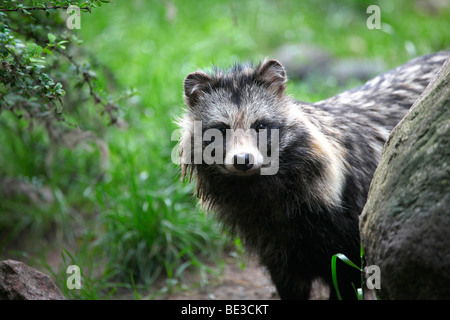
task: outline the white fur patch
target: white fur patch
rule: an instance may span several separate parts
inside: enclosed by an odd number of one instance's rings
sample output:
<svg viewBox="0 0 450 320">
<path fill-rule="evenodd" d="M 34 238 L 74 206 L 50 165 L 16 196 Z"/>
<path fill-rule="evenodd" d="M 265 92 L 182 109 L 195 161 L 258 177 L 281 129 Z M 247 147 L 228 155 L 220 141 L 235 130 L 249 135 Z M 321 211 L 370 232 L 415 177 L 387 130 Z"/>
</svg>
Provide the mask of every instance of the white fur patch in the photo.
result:
<svg viewBox="0 0 450 320">
<path fill-rule="evenodd" d="M 287 118 L 306 127 L 312 139 L 312 148 L 314 156 L 325 159 L 325 167 L 322 179 L 317 179 L 313 188 L 314 192 L 313 196 L 323 204 L 329 207 L 336 207 L 341 205 L 341 197 L 345 180 L 345 174 L 347 171 L 347 167 L 344 155 L 344 151 L 337 141 L 333 141 L 322 133 L 308 118 L 301 110 L 299 106 L 295 105 L 287 106 Z"/>
</svg>

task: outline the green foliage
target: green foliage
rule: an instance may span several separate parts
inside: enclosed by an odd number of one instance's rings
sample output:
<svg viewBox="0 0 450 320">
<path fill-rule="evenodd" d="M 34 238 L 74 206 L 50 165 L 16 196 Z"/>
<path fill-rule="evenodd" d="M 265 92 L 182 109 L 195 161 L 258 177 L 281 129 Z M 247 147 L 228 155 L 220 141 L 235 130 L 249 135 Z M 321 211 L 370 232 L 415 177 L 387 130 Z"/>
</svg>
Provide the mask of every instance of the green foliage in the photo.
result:
<svg viewBox="0 0 450 320">
<path fill-rule="evenodd" d="M 116 1 L 112 4 L 101 5 L 109 1 L 12 1 L 0 1 L 0 249 L 0 258 L 10 258 L 10 252 L 6 250 L 12 244 L 27 251 L 28 258 L 48 268 L 67 297 L 77 299 L 98 299 L 116 296 L 126 291 L 138 297 L 158 275 L 166 277 L 166 290 L 179 286 L 187 270 L 195 270 L 203 274 L 213 271 L 205 265 L 212 260 L 217 263 L 223 248 L 230 240 L 220 232 L 214 220 L 195 207 L 192 186 L 180 183 L 178 169 L 169 156 L 176 142 L 170 140 L 174 116 L 182 112 L 182 78 L 199 67 L 207 68 L 214 64 L 227 67 L 237 61 L 258 60 L 272 55 L 275 48 L 286 43 L 315 43 L 337 56 L 380 57 L 392 68 L 414 56 L 447 48 L 449 43 L 448 30 L 449 11 L 442 11 L 432 15 L 418 11 L 409 1 L 381 1 L 383 30 L 370 31 L 365 27 L 367 1 L 354 0 L 343 3 L 321 1 Z M 288 92 L 303 101 L 321 100 L 343 90 L 320 79 L 313 83 L 289 82 Z M 71 264 L 79 265 L 83 273 L 82 290 L 68 290 L 65 285 L 66 277 L 65 268 Z M 68 5 L 78 5 L 81 9 L 81 30 L 68 30 L 66 24 Z M 48 257 L 56 251 L 63 258 L 60 268 L 55 268 Z M 236 240 L 237 251 L 242 254 L 242 244 Z"/>
<path fill-rule="evenodd" d="M 72 33 L 67 32 L 62 18 L 56 13 L 56 9 L 63 9 L 71 5 L 79 5 L 84 11 L 89 11 L 107 1 L 28 1 L 29 4 L 10 0 L 0 6 L 0 57 L 2 62 L 0 72 L 0 113 L 5 110 L 13 112 L 16 116 L 45 121 L 46 125 L 53 128 L 55 121 L 65 120 L 65 103 L 63 99 L 68 89 L 72 95 L 78 95 L 83 85 L 87 85 L 95 102 L 100 103 L 111 117 L 110 122 L 116 122 L 112 110 L 117 110 L 118 106 L 103 101 L 95 89 L 95 73 L 91 71 L 88 65 L 79 65 L 72 57 L 73 51 L 82 42 Z M 77 82 L 77 89 L 70 88 L 70 82 Z M 81 103 L 70 107 L 83 109 Z M 64 69 L 68 70 L 62 73 Z"/>
<path fill-rule="evenodd" d="M 0 151 L 0 181 L 4 184 L 3 197 L 0 207 L 3 219 L 0 228 L 4 230 L 0 239 L 0 244 L 5 244 L 27 230 L 35 230 L 30 235 L 37 236 L 47 233 L 56 223 L 59 229 L 67 238 L 71 238 L 70 228 L 62 226 L 69 220 L 63 216 L 70 216 L 70 210 L 66 204 L 67 189 L 77 173 L 72 172 L 61 179 L 63 163 L 55 161 L 64 159 L 60 154 L 72 150 L 84 141 L 89 140 L 101 145 L 100 134 L 99 117 L 92 112 L 92 103 L 86 103 L 90 96 L 94 104 L 100 104 L 109 116 L 109 122 L 115 122 L 118 106 L 107 102 L 97 86 L 97 79 L 89 64 L 77 62 L 88 58 L 79 46 L 81 42 L 75 34 L 68 32 L 62 17 L 58 15 L 56 10 L 70 4 L 82 5 L 86 12 L 99 5 L 98 1 L 89 2 L 73 1 L 3 1 L 0 7 L 0 139 L 9 143 L 4 143 Z M 46 201 L 40 200 L 44 189 Z M 91 164 L 94 159 L 84 156 Z M 95 128 L 95 132 L 85 130 Z M 87 113 L 93 115 L 86 118 Z M 68 167 L 64 170 L 75 169 Z"/>
<path fill-rule="evenodd" d="M 355 286 L 357 285 L 352 283 L 355 294 L 358 300 L 363 300 L 364 296 L 363 297 L 364 285 L 364 253 L 362 245 L 360 247 L 360 266 L 358 266 L 351 261 L 348 257 L 341 253 L 334 254 L 331 259 L 331 266 L 332 280 L 335 291 L 337 296 L 339 300 L 343 300 L 339 290 L 338 281 L 338 277 L 336 265 L 337 265 L 337 258 L 349 266 L 356 269 L 361 272 L 361 281 L 359 289 Z"/>
<path fill-rule="evenodd" d="M 210 217 L 194 212 L 193 203 L 188 195 L 193 193 L 191 187 L 180 187 L 179 181 L 167 182 L 162 184 L 154 179 L 147 171 L 136 172 L 137 165 L 135 156 L 127 151 L 123 160 L 121 169 L 129 176 L 127 183 L 123 188 L 118 190 L 115 184 L 103 186 L 101 190 L 97 190 L 98 202 L 104 204 L 102 208 L 102 214 L 106 228 L 106 233 L 103 240 L 109 256 L 115 263 L 114 268 L 120 270 L 124 281 L 131 274 L 135 280 L 149 284 L 162 273 L 169 278 L 178 278 L 183 270 L 191 265 L 200 266 L 200 258 L 213 258 L 214 254 L 224 243 L 216 224 L 211 223 Z M 157 187 L 149 188 L 145 185 L 160 185 Z"/>
<path fill-rule="evenodd" d="M 31 253 L 36 246 L 33 240 L 42 238 L 55 243 L 50 250 L 62 250 L 62 246 L 77 247 L 74 253 L 63 249 L 63 265 L 57 272 L 43 259 L 34 260 L 51 272 L 67 297 L 79 299 L 96 299 L 106 297 L 118 288 L 135 289 L 143 284 L 149 285 L 162 273 L 168 278 L 170 286 L 176 285 L 184 270 L 194 267 L 203 272 L 213 272 L 201 262 L 217 259 L 225 242 L 216 224 L 196 209 L 191 197 L 192 188 L 181 184 L 176 180 L 177 170 L 170 160 L 171 141 L 156 140 L 153 132 L 136 141 L 136 129 L 142 130 L 139 124 L 125 132 L 127 125 L 121 118 L 122 112 L 119 104 L 133 105 L 129 98 L 136 94 L 131 88 L 115 98 L 104 89 L 117 87 L 114 74 L 91 53 L 86 51 L 77 33 L 69 31 L 65 26 L 64 11 L 69 5 L 78 5 L 84 13 L 109 1 L 31 1 L 27 2 L 7 1 L 0 7 L 1 23 L 0 116 L 0 139 L 8 142 L 0 150 L 0 182 L 5 186 L 0 204 L 0 242 L 2 247 L 18 242 Z M 82 267 L 84 285 L 82 292 L 68 290 L 65 286 L 65 266 L 76 263 Z M 166 124 L 171 121 L 167 117 L 155 130 L 167 136 Z M 135 112 L 130 112 L 127 120 L 134 122 Z M 109 128 L 105 124 L 117 125 Z"/>
</svg>

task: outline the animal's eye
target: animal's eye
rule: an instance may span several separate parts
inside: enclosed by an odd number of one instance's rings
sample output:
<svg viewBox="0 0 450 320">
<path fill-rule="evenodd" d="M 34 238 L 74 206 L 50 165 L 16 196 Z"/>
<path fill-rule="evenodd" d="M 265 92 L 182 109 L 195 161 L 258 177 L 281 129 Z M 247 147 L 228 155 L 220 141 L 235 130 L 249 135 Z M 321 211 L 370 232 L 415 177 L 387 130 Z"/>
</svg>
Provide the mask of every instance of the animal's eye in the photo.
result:
<svg viewBox="0 0 450 320">
<path fill-rule="evenodd" d="M 224 123 L 218 123 L 213 125 L 212 125 L 208 128 L 212 129 L 219 130 L 224 137 L 226 134 L 227 129 L 231 128 L 226 124 Z"/>
<path fill-rule="evenodd" d="M 261 130 L 267 129 L 267 125 L 264 123 L 258 123 L 255 128 L 256 131 L 259 132 Z"/>
</svg>

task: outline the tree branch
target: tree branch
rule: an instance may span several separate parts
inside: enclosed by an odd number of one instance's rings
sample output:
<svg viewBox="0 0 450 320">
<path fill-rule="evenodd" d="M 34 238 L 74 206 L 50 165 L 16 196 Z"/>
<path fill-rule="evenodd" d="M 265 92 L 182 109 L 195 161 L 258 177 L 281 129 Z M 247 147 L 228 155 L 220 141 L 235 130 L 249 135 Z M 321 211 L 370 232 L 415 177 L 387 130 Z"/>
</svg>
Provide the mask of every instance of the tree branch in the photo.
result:
<svg viewBox="0 0 450 320">
<path fill-rule="evenodd" d="M 58 6 L 42 7 L 38 7 L 34 6 L 36 7 L 20 7 L 4 9 L 0 9 L 0 12 L 11 12 L 15 11 L 17 12 L 25 10 L 27 11 L 34 10 L 53 10 L 62 9 L 66 10 L 70 7 L 68 6 Z M 91 12 L 89 7 L 82 7 L 84 8 L 79 8 L 80 10 L 84 10 L 90 12 Z"/>
</svg>

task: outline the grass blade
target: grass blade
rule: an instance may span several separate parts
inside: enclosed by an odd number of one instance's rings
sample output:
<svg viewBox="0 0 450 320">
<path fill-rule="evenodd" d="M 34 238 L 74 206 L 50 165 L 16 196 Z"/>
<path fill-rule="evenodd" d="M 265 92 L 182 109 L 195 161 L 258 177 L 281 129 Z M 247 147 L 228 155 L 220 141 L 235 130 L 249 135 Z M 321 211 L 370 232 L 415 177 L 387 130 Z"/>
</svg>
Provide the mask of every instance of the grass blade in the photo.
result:
<svg viewBox="0 0 450 320">
<path fill-rule="evenodd" d="M 335 288 L 336 294 L 339 300 L 343 300 L 338 287 L 337 277 L 336 266 L 336 262 L 338 258 L 343 262 L 352 267 L 362 272 L 362 269 L 356 265 L 342 253 L 338 253 L 333 255 L 331 261 L 332 276 L 332 280 L 334 288 Z M 362 300 L 362 288 L 355 288 L 354 284 L 352 282 L 352 286 L 354 287 L 358 300 Z"/>
<path fill-rule="evenodd" d="M 349 259 L 343 254 L 339 253 L 334 255 L 335 256 L 348 265 L 352 267 L 358 269 L 356 270 L 362 271 L 362 269 L 356 265 Z"/>
<path fill-rule="evenodd" d="M 337 254 L 333 255 L 331 260 L 332 276 L 332 280 L 337 296 L 339 300 L 342 300 L 342 297 L 339 291 L 338 286 L 337 279 L 336 268 Z"/>
</svg>

